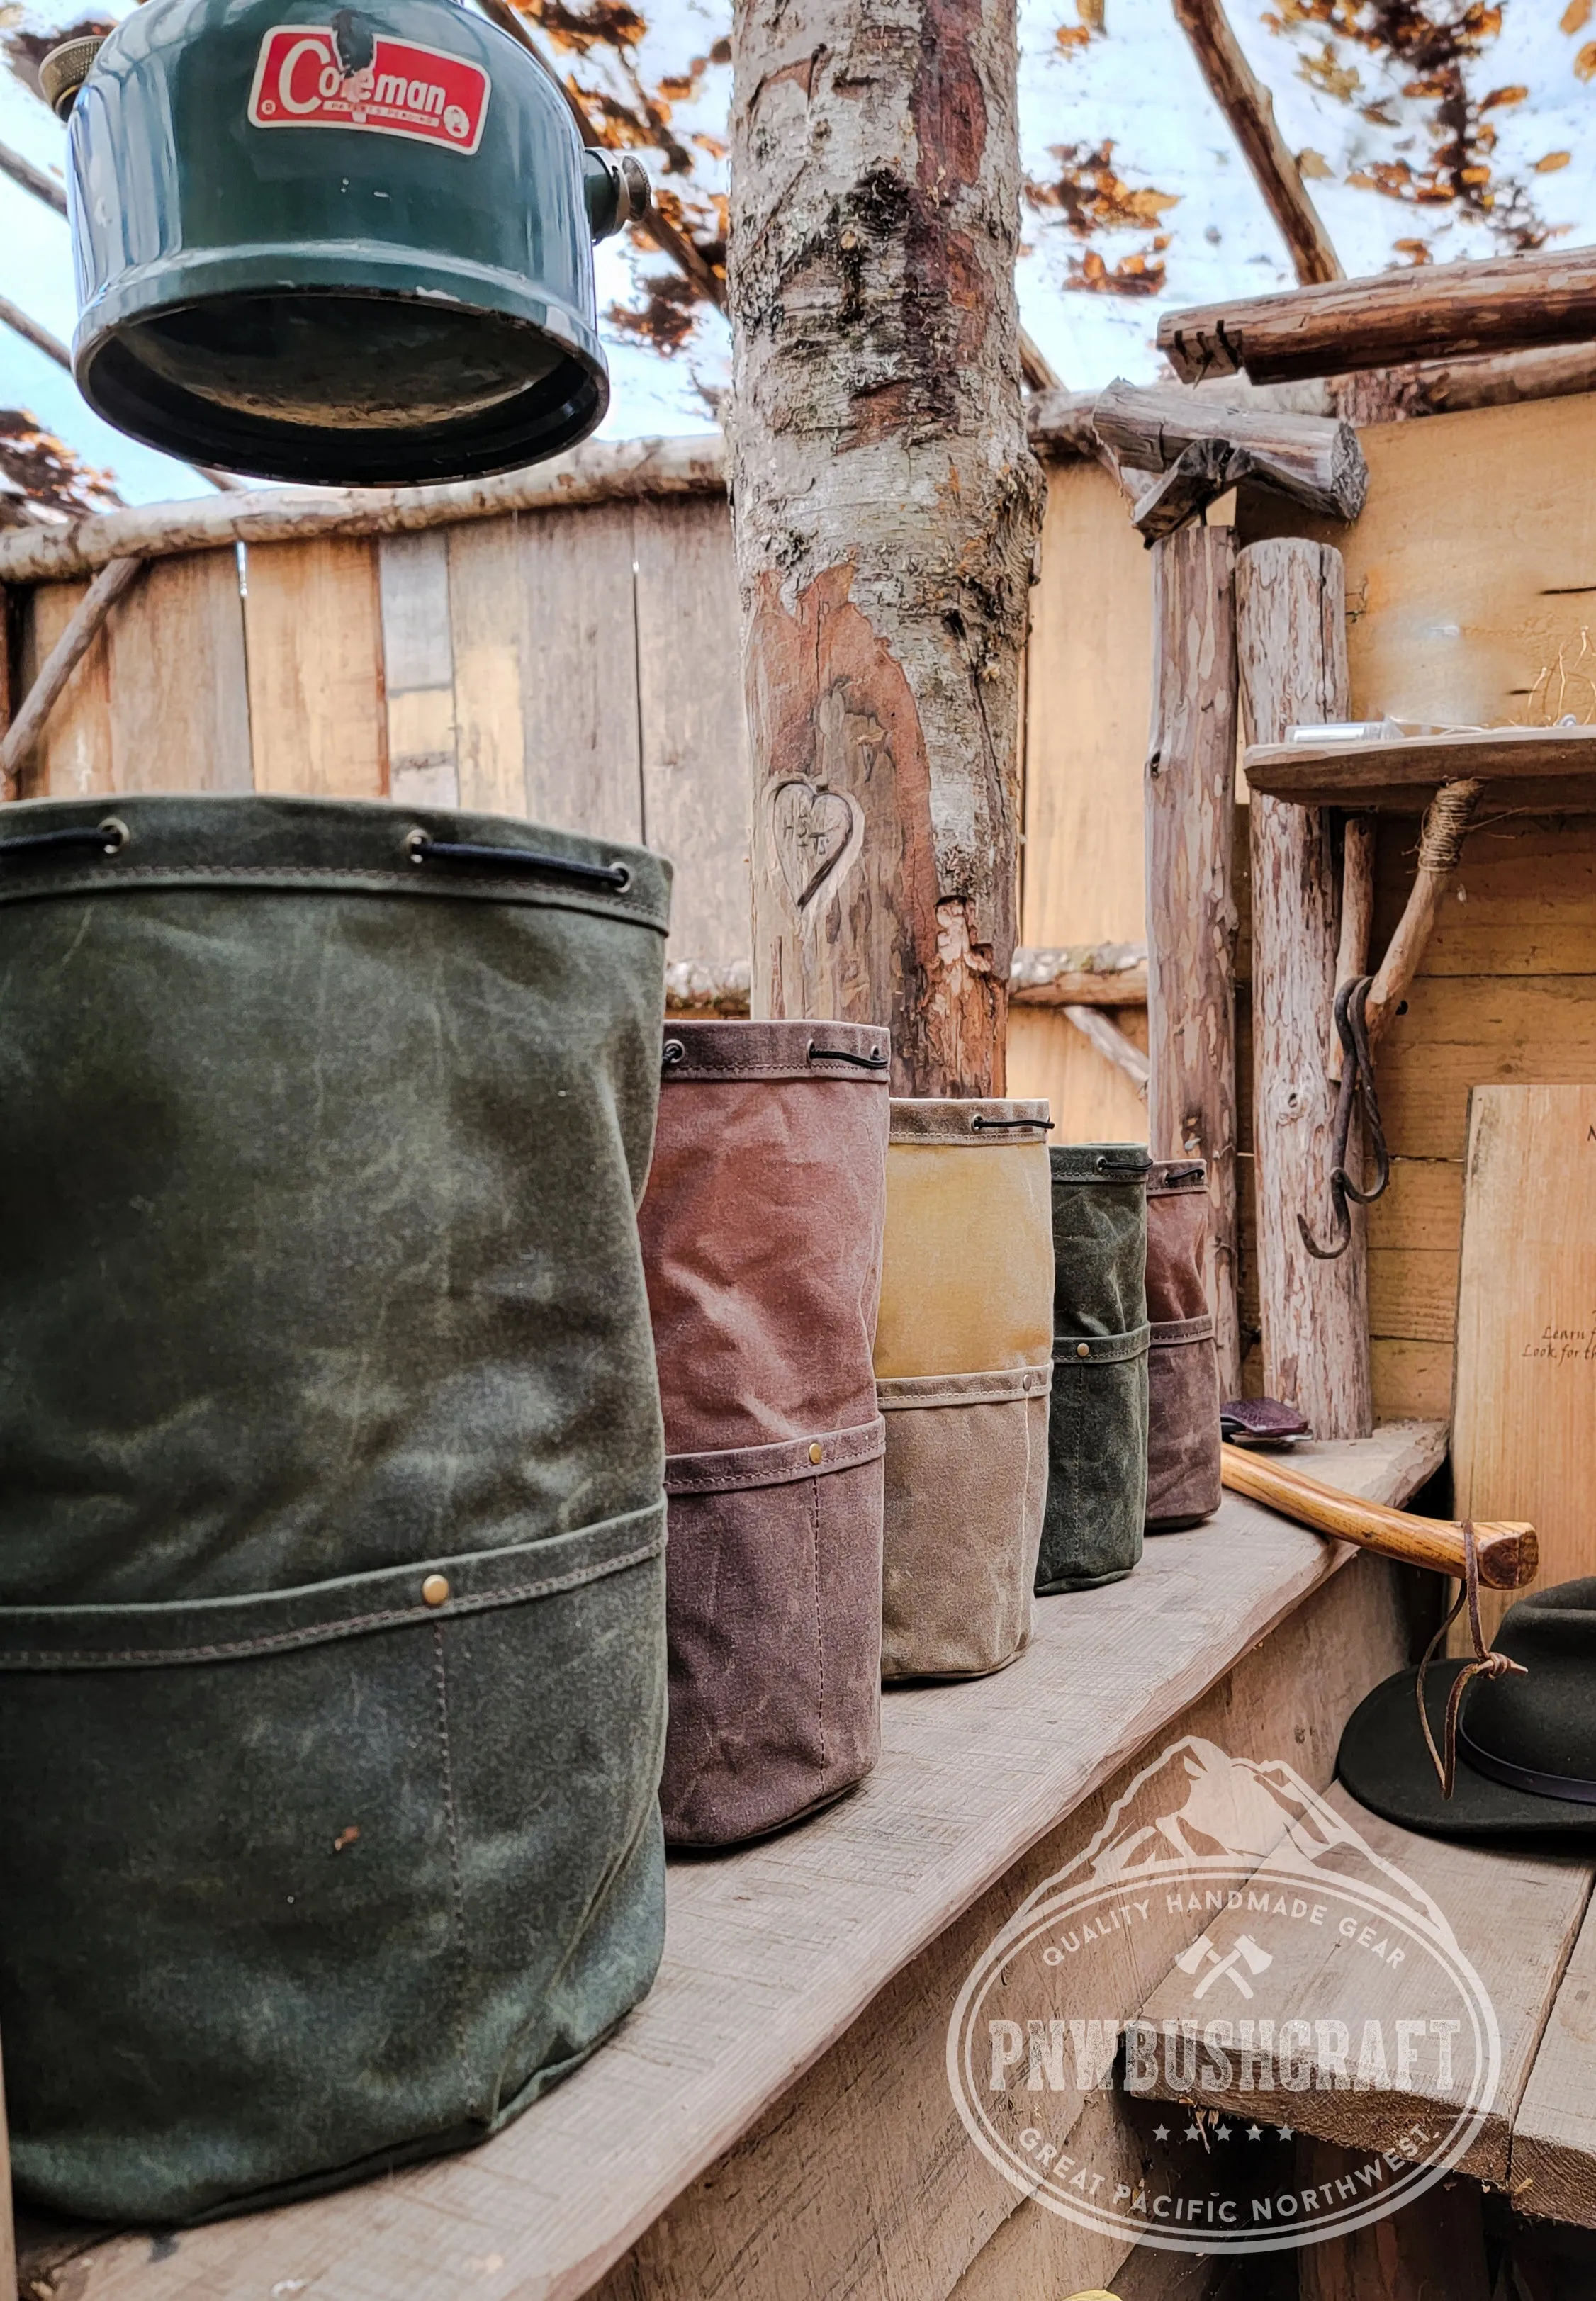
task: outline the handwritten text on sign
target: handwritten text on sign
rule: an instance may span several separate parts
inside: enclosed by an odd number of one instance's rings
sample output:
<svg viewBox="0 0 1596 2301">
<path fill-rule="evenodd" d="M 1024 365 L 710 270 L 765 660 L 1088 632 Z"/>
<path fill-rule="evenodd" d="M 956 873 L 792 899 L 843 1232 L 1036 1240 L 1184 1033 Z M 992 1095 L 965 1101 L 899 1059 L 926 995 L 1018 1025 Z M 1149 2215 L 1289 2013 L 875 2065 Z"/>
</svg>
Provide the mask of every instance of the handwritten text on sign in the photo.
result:
<svg viewBox="0 0 1596 2301">
<path fill-rule="evenodd" d="M 257 128 L 317 127 L 363 130 L 420 140 L 470 155 L 480 144 L 491 86 L 487 71 L 460 57 L 379 35 L 374 38 L 372 59 L 358 69 L 347 71 L 332 29 L 297 25 L 272 28 L 263 39 L 250 97 L 247 118 Z"/>
</svg>

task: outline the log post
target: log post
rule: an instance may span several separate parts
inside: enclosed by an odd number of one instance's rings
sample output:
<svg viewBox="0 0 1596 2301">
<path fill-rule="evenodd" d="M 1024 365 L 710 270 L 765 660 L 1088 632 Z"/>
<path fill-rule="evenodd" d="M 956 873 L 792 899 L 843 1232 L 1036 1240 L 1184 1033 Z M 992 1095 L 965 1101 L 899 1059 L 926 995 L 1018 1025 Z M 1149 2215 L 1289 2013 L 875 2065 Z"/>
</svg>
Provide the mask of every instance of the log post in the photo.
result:
<svg viewBox="0 0 1596 2301">
<path fill-rule="evenodd" d="M 1015 280 L 1019 181 L 1015 0 L 740 0 L 736 17 L 730 296 L 735 352 L 731 472 L 752 773 L 753 1014 L 832 1017 L 890 1025 L 896 1092 L 942 1095 L 1002 1092 L 1008 973 L 1015 939 L 1019 662 L 1043 489 L 1023 420 Z"/>
<path fill-rule="evenodd" d="M 1201 1158 L 1207 1161 L 1213 1243 L 1209 1276 L 1224 1396 L 1236 1395 L 1241 1383 L 1236 1276 L 1237 1226 L 1233 964 L 1237 919 L 1231 882 L 1237 721 L 1233 530 L 1192 525 L 1154 546 L 1155 658 L 1152 732 L 1145 781 L 1149 952 L 1149 1141 L 1154 1159 Z"/>
<path fill-rule="evenodd" d="M 1299 1410 L 1319 1439 L 1366 1436 L 1373 1428 L 1364 1214 L 1352 1209 L 1352 1243 L 1339 1259 L 1322 1262 L 1309 1254 L 1299 1230 L 1299 1214 L 1319 1235 L 1326 1229 L 1334 1092 L 1327 1076 L 1327 1019 L 1332 1012 L 1339 947 L 1339 892 L 1329 813 L 1254 794 L 1250 809 L 1253 925 L 1254 1140 L 1266 1392 Z M 1344 719 L 1349 709 L 1343 565 L 1333 548 L 1277 538 L 1243 550 L 1237 566 L 1237 644 L 1243 724 L 1249 742 L 1278 743 L 1289 725 Z"/>
</svg>

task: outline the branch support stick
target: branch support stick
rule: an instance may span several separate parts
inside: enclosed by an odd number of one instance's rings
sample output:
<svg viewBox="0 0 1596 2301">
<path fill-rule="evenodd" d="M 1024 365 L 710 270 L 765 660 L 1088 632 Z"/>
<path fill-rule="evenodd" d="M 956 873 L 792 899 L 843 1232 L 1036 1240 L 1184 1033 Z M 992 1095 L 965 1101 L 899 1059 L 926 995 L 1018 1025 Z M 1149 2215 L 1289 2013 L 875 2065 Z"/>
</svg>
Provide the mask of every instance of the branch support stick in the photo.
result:
<svg viewBox="0 0 1596 2301">
<path fill-rule="evenodd" d="M 45 661 L 0 745 L 0 797 L 13 798 L 16 777 L 79 663 L 88 652 L 115 605 L 138 575 L 144 563 L 136 557 L 112 560 L 95 579 Z"/>
</svg>

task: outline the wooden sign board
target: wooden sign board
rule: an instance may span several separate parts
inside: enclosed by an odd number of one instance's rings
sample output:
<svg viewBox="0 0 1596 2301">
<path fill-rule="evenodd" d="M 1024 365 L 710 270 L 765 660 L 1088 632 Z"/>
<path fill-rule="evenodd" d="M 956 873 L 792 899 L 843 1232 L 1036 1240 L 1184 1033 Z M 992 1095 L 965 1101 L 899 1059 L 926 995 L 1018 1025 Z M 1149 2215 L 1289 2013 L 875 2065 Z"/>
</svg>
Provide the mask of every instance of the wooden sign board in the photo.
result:
<svg viewBox="0 0 1596 2301">
<path fill-rule="evenodd" d="M 1540 1536 L 1540 1587 L 1596 1573 L 1596 1085 L 1492 1085 L 1475 1088 L 1470 1097 L 1452 1428 L 1456 1515 L 1531 1522 Z M 1489 1632 L 1511 1602 L 1508 1594 L 1483 1593 L 1481 1610 Z M 1466 1651 L 1461 1622 L 1453 1626 L 1451 1651 Z"/>
</svg>

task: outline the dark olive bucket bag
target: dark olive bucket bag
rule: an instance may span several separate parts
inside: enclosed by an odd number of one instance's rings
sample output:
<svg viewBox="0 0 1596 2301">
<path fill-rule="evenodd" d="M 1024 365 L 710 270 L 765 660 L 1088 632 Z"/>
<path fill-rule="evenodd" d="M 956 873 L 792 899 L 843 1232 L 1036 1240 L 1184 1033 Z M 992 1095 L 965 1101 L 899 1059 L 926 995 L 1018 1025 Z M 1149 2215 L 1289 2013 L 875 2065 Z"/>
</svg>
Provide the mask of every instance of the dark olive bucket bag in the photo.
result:
<svg viewBox="0 0 1596 2301">
<path fill-rule="evenodd" d="M 664 1724 L 663 1437 L 636 1218 L 655 1120 L 669 868 L 656 858 L 500 819 L 308 799 L 136 799 L 7 807 L 0 820 L 0 1176 L 6 1251 L 0 1264 L 0 2026 L 20 2191 L 68 2215 L 180 2222 L 310 2191 L 486 2137 L 586 2055 L 650 1985 L 663 1943 L 663 1850 L 656 1795 Z"/>
<path fill-rule="evenodd" d="M 1127 1577 L 1141 1560 L 1146 1500 L 1149 1402 L 1149 1331 L 1145 1283 L 1148 1154 L 1140 1144 L 1053 1145 L 1049 1150 L 1054 1267 L 1053 1376 L 1049 1415 L 1048 1488 L 1037 1578 L 1038 1595 L 1095 1588 Z"/>
</svg>

